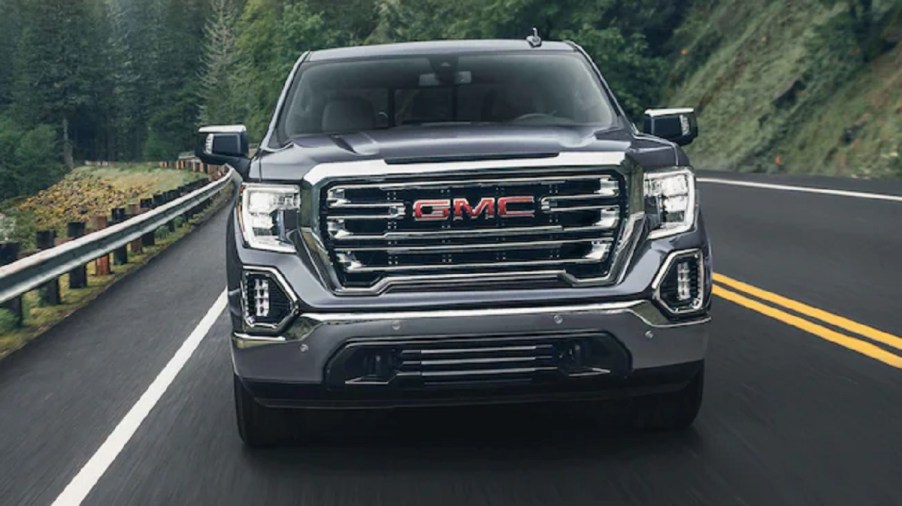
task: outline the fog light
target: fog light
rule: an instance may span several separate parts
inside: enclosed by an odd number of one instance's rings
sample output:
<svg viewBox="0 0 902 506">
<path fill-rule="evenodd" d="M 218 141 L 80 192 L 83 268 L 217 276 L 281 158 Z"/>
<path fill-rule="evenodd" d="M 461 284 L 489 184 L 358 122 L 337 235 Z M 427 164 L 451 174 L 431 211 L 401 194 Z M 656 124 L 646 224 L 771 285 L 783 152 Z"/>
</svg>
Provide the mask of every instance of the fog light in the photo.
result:
<svg viewBox="0 0 902 506">
<path fill-rule="evenodd" d="M 246 331 L 274 332 L 279 330 L 295 315 L 297 308 L 297 299 L 284 282 L 277 271 L 259 267 L 248 268 L 243 274 L 241 284 L 241 298 Z"/>
<path fill-rule="evenodd" d="M 690 264 L 686 261 L 680 261 L 677 265 L 677 296 L 678 300 L 683 301 L 689 300 L 691 298 L 690 275 Z"/>
<path fill-rule="evenodd" d="M 676 314 L 690 313 L 701 310 L 704 305 L 705 283 L 705 273 L 704 260 L 700 251 L 694 250 L 674 253 L 668 258 L 654 282 L 655 298 L 669 313 Z"/>
<path fill-rule="evenodd" d="M 257 317 L 268 317 L 270 310 L 269 280 L 257 278 L 254 281 L 254 299 L 255 313 Z"/>
</svg>

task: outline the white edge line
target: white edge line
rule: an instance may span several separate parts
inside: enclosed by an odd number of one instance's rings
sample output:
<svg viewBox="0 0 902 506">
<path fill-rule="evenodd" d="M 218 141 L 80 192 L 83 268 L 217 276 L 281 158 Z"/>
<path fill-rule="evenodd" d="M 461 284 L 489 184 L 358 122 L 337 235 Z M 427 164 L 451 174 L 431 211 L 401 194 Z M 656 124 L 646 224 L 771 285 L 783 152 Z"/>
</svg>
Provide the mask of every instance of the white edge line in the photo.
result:
<svg viewBox="0 0 902 506">
<path fill-rule="evenodd" d="M 142 395 L 52 504 L 56 506 L 75 506 L 81 504 L 135 433 L 141 424 L 164 394 L 177 375 L 191 357 L 205 336 L 214 324 L 226 306 L 227 300 L 225 289 L 218 297 L 202 319 Z"/>
<path fill-rule="evenodd" d="M 868 199 L 902 202 L 902 196 L 861 192 L 797 186 L 729 180 L 725 179 L 711 178 L 697 178 L 698 182 L 757 188 L 802 192 Z"/>
</svg>

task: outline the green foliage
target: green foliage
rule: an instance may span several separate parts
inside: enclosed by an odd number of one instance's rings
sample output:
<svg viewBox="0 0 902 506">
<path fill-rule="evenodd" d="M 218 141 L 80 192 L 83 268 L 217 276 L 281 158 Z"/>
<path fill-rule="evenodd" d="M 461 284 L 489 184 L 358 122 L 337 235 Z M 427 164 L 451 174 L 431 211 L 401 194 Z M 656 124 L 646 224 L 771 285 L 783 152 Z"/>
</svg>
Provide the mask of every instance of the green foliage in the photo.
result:
<svg viewBox="0 0 902 506">
<path fill-rule="evenodd" d="M 3 221 L 10 226 L 0 225 L 0 241 L 8 241 L 20 243 L 21 250 L 26 251 L 34 248 L 37 228 L 34 213 L 18 209 L 15 205 L 2 209 Z"/>
<path fill-rule="evenodd" d="M 93 21 L 98 11 L 96 2 L 89 0 L 48 0 L 39 2 L 18 2 L 22 22 L 21 33 L 13 65 L 14 73 L 12 81 L 12 112 L 17 121 L 29 127 L 41 124 L 59 125 L 62 136 L 62 158 L 70 169 L 74 166 L 73 158 L 72 129 L 79 111 L 90 103 L 99 76 L 100 66 L 94 55 L 100 45 L 99 33 Z"/>
<path fill-rule="evenodd" d="M 858 47 L 858 54 L 864 62 L 871 61 L 887 49 L 887 42 L 885 38 L 885 30 L 902 15 L 902 4 L 896 0 L 821 0 L 824 4 L 831 7 L 841 5 L 843 9 L 842 23 L 838 26 L 842 31 L 836 31 L 836 35 L 848 36 Z"/>
<path fill-rule="evenodd" d="M 248 0 L 239 20 L 237 45 L 241 60 L 247 65 L 238 76 L 240 94 L 229 100 L 240 100 L 246 110 L 245 121 L 252 136 L 257 139 L 261 139 L 277 99 L 279 90 L 284 82 L 292 55 L 276 48 L 280 46 L 280 33 L 274 28 L 278 27 L 282 12 L 281 3 L 277 0 Z"/>
<path fill-rule="evenodd" d="M 13 80 L 13 64 L 19 37 L 20 27 L 20 22 L 17 10 L 12 8 L 12 0 L 0 0 L 0 13 L 4 13 L 0 18 L 0 110 L 6 107 L 12 99 L 10 92 Z"/>
<path fill-rule="evenodd" d="M 53 184 L 64 174 L 64 169 L 56 153 L 56 137 L 54 129 L 47 125 L 38 125 L 31 128 L 24 128 L 11 118 L 0 116 L 0 200 L 36 192 Z"/>
<path fill-rule="evenodd" d="M 894 175 L 902 140 L 898 135 L 902 128 L 902 73 L 902 45 L 894 48 L 882 43 L 878 56 L 863 58 L 864 49 L 856 34 L 856 24 L 861 20 L 852 16 L 849 1 L 803 0 L 791 3 L 773 0 L 754 5 L 740 0 L 700 0 L 674 36 L 674 46 L 680 49 L 671 70 L 672 104 L 697 107 L 701 136 L 687 149 L 696 166 L 746 171 L 797 172 L 873 177 Z M 902 7 L 898 2 L 874 0 L 871 11 L 881 28 L 877 33 L 891 33 L 893 10 Z"/>
<path fill-rule="evenodd" d="M 203 53 L 202 37 L 209 0 L 160 0 L 160 25 L 155 49 L 157 56 L 150 78 L 156 87 L 155 110 L 148 120 L 148 138 L 143 152 L 146 159 L 174 160 L 179 152 L 191 148 L 200 107 L 199 98 L 201 87 L 198 72 Z"/>
<path fill-rule="evenodd" d="M 11 312 L 5 309 L 0 308 L 0 335 L 9 332 L 15 329 L 19 326 L 15 315 Z"/>
<path fill-rule="evenodd" d="M 87 0 L 44 0 L 40 2 L 20 2 L 21 15 L 24 22 L 14 65 L 15 79 L 13 90 L 15 118 L 25 124 L 49 123 L 57 125 L 62 118 L 73 118 L 78 108 L 87 104 L 90 100 L 92 78 L 96 77 L 97 63 L 93 58 L 92 50 L 97 49 L 91 31 L 92 4 Z"/>
</svg>

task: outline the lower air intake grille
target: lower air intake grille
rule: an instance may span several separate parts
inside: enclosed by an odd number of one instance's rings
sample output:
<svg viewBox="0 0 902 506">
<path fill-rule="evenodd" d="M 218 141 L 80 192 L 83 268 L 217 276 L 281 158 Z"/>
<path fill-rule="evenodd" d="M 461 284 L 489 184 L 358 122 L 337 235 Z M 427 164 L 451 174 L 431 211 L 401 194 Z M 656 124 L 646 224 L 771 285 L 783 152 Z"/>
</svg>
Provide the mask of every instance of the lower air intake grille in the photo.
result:
<svg viewBox="0 0 902 506">
<path fill-rule="evenodd" d="M 400 388 L 427 388 L 431 387 L 548 381 L 557 381 L 569 378 L 626 374 L 629 369 L 629 355 L 614 338 L 606 334 L 545 337 L 508 338 L 483 338 L 366 342 L 351 343 L 341 350 L 326 367 L 327 383 L 333 386 L 389 385 Z"/>
</svg>

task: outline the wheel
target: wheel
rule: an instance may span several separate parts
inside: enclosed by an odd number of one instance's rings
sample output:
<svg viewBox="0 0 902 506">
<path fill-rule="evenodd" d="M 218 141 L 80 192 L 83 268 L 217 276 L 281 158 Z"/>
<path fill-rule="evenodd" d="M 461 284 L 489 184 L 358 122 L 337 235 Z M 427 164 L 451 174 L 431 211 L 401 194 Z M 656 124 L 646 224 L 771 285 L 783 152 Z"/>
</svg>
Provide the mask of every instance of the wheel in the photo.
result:
<svg viewBox="0 0 902 506">
<path fill-rule="evenodd" d="M 634 427 L 645 430 L 658 431 L 686 429 L 691 426 L 700 409 L 703 395 L 704 381 L 704 363 L 695 376 L 683 389 L 670 393 L 637 398 L 632 401 L 631 418 L 631 423 Z"/>
<path fill-rule="evenodd" d="M 266 447 L 280 443 L 286 436 L 285 416 L 281 411 L 263 406 L 256 401 L 238 377 L 234 374 L 234 388 L 236 415 L 239 434 L 244 443 L 251 447 Z"/>
</svg>

